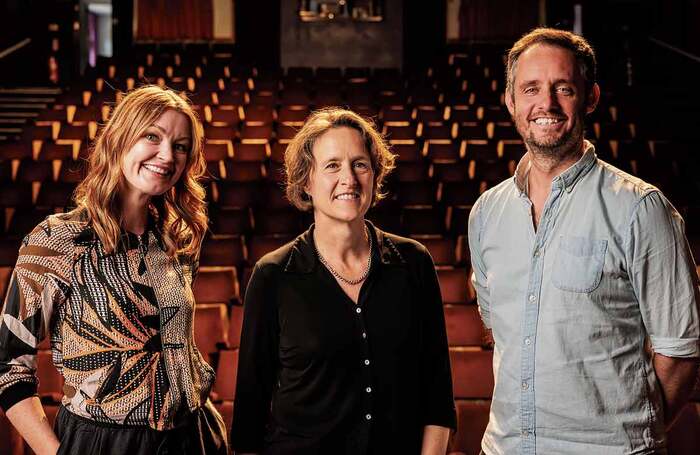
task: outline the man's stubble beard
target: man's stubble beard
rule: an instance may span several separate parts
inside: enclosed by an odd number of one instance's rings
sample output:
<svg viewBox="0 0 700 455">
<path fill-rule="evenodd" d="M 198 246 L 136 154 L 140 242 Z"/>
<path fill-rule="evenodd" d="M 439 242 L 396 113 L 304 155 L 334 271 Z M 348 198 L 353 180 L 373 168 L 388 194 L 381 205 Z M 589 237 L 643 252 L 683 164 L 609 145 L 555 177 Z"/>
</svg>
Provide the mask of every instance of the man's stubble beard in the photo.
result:
<svg viewBox="0 0 700 455">
<path fill-rule="evenodd" d="M 584 124 L 585 112 L 578 112 L 577 118 L 571 131 L 565 133 L 560 137 L 553 141 L 542 141 L 535 138 L 533 132 L 530 132 L 528 136 L 525 136 L 522 131 L 518 131 L 523 139 L 528 151 L 541 160 L 547 162 L 554 164 L 562 162 L 568 158 L 577 154 L 581 149 L 585 132 Z"/>
</svg>

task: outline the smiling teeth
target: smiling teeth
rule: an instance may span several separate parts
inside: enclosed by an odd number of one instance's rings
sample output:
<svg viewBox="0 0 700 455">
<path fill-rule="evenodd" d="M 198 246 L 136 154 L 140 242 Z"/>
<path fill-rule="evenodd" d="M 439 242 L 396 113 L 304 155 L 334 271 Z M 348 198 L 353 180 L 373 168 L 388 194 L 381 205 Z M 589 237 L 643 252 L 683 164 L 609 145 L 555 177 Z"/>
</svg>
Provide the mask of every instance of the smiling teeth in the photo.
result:
<svg viewBox="0 0 700 455">
<path fill-rule="evenodd" d="M 346 193 L 336 196 L 336 199 L 343 200 L 349 200 L 356 199 L 360 196 L 355 193 Z"/>
<path fill-rule="evenodd" d="M 142 165 L 150 171 L 156 173 L 160 175 L 168 175 L 170 172 L 159 167 L 147 164 Z"/>
<path fill-rule="evenodd" d="M 560 119 L 552 118 L 537 118 L 535 121 L 536 124 L 541 125 L 550 125 L 555 124 L 561 122 L 561 120 Z"/>
</svg>

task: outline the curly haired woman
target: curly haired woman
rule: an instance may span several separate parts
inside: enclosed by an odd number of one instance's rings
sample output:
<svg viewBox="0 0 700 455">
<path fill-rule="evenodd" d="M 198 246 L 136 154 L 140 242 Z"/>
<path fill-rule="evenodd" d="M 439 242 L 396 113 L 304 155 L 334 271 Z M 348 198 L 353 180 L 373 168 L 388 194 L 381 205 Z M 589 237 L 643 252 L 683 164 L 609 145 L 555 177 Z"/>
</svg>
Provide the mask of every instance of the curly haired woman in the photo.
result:
<svg viewBox="0 0 700 455">
<path fill-rule="evenodd" d="M 0 407 L 37 454 L 69 453 L 136 454 L 165 453 L 226 453 L 225 426 L 207 398 L 215 373 L 205 362 L 193 342 L 194 297 L 190 288 L 197 270 L 198 253 L 207 224 L 203 188 L 199 182 L 205 171 L 202 127 L 187 100 L 171 90 L 148 85 L 128 93 L 117 106 L 94 145 L 86 178 L 75 191 L 76 210 L 48 217 L 23 239 L 0 321 Z M 50 336 L 54 364 L 64 378 L 63 396 L 53 432 L 38 399 L 35 356 L 41 339 Z"/>
</svg>

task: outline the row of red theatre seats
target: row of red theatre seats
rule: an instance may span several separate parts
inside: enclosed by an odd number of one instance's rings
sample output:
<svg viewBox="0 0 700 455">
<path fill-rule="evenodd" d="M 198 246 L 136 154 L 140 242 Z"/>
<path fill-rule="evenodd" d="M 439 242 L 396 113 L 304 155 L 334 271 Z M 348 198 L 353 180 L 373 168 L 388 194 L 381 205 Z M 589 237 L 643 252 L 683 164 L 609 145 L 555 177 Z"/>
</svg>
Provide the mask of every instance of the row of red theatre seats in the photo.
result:
<svg viewBox="0 0 700 455">
<path fill-rule="evenodd" d="M 413 143 L 392 145 L 400 165 L 389 179 L 407 180 L 401 176 L 412 176 L 409 180 L 462 181 L 472 179 L 479 173 L 487 172 L 489 166 L 495 166 L 508 173 L 515 163 L 510 163 L 521 156 L 523 151 L 518 142 L 510 143 L 503 141 L 496 143 L 486 140 L 448 141 L 428 142 L 420 146 Z M 29 182 L 56 181 L 77 183 L 83 178 L 88 151 L 83 144 L 46 142 L 38 141 L 36 145 L 13 144 L 0 146 L 0 182 Z M 241 182 L 260 180 L 279 182 L 284 180 L 282 161 L 286 144 L 261 142 L 257 143 L 238 143 L 234 146 L 228 139 L 206 143 L 204 152 L 208 162 L 208 174 L 217 179 Z M 453 174 L 453 163 L 461 163 L 459 167 L 463 172 L 458 176 Z"/>
<path fill-rule="evenodd" d="M 451 98 L 442 103 L 413 104 L 399 100 L 386 104 L 375 104 L 375 102 L 357 103 L 341 99 L 327 99 L 322 103 L 307 102 L 291 103 L 271 97 L 264 99 L 258 97 L 253 99 L 257 104 L 251 104 L 251 99 L 247 94 L 216 93 L 208 94 L 189 94 L 195 109 L 206 124 L 236 126 L 240 124 L 255 125 L 266 125 L 274 123 L 293 126 L 302 124 L 313 109 L 332 105 L 350 106 L 363 116 L 371 118 L 381 125 L 390 124 L 399 125 L 415 124 L 431 125 L 441 123 L 467 126 L 477 124 L 486 125 L 490 123 L 511 122 L 511 116 L 504 105 L 491 106 L 477 102 L 477 95 L 470 95 L 465 98 Z M 97 100 L 94 105 L 56 105 L 52 108 L 43 110 L 36 119 L 37 125 L 45 125 L 52 121 L 77 126 L 86 125 L 92 122 L 105 122 L 118 96 L 112 101 Z M 590 124 L 602 125 L 603 135 L 610 137 L 618 133 L 622 139 L 634 133 L 628 128 L 636 123 L 630 119 L 617 122 L 617 108 L 602 109 L 586 118 Z M 84 94 L 85 99 L 93 99 L 89 91 Z M 601 133 L 595 130 L 596 137 Z M 71 133 L 76 137 L 80 133 Z"/>
<path fill-rule="evenodd" d="M 503 159 L 507 161 L 519 159 L 526 150 L 520 139 L 459 139 L 447 138 L 422 140 L 410 139 L 391 139 L 391 148 L 399 163 L 434 162 L 479 162 Z M 90 140 L 86 139 L 54 139 L 49 127 L 41 127 L 47 137 L 32 140 L 0 143 L 0 179 L 15 178 L 17 173 L 12 167 L 31 166 L 31 161 L 48 162 L 59 160 L 77 167 L 75 160 L 88 157 Z M 593 140 L 598 156 L 610 162 L 625 162 L 682 164 L 692 160 L 694 147 L 689 144 L 638 139 L 634 140 Z M 206 159 L 211 162 L 230 160 L 236 163 L 269 161 L 282 164 L 289 140 L 247 139 L 242 140 L 234 139 L 227 135 L 216 138 L 218 133 L 205 142 L 204 151 Z M 13 160 L 19 160 L 20 164 L 12 164 Z"/>
<path fill-rule="evenodd" d="M 495 169 L 505 178 L 510 175 L 515 167 L 515 160 L 508 160 L 498 157 L 494 150 L 486 149 L 478 155 L 462 158 L 464 151 L 447 143 L 429 147 L 433 160 L 418 156 L 416 161 L 401 161 L 394 172 L 387 177 L 389 181 L 463 182 L 476 179 L 481 175 L 486 176 Z M 35 161 L 30 158 L 4 160 L 0 159 L 0 183 L 64 182 L 69 183 L 78 183 L 84 178 L 87 162 L 83 159 L 72 159 Z M 207 170 L 205 180 L 228 182 L 250 183 L 259 182 L 283 183 L 285 179 L 284 166 L 281 162 L 263 157 L 263 161 L 240 161 L 227 156 L 220 160 L 210 159 L 207 163 Z M 226 147 L 211 149 L 207 147 L 205 153 L 217 154 L 209 158 L 221 158 L 220 154 L 226 153 Z M 470 151 L 477 153 L 480 144 L 474 144 Z M 248 150 L 252 147 L 239 147 L 238 151 Z M 259 152 L 265 154 L 264 145 Z M 490 159 L 483 155 L 491 154 Z M 1 205 L 17 205 L 6 203 Z M 282 190 L 277 184 L 277 190 Z M 254 150 L 249 153 L 258 153 Z M 402 159 L 407 159 L 404 154 Z"/>
<path fill-rule="evenodd" d="M 449 143 L 427 144 L 421 149 L 411 146 L 396 146 L 399 156 L 399 164 L 387 181 L 391 199 L 401 205 L 471 205 L 486 188 L 509 177 L 515 170 L 516 160 L 523 151 L 519 144 L 505 144 L 503 149 L 510 159 L 502 157 L 485 141 L 472 141 L 467 147 Z M 6 195 L 0 206 L 27 207 L 32 204 L 42 207 L 65 207 L 74 185 L 84 177 L 85 161 L 72 159 L 41 161 L 26 159 L 0 160 L 0 182 Z M 239 161 L 228 156 L 230 147 L 223 144 L 208 144 L 206 150 L 210 159 L 220 158 L 224 159 L 208 161 L 208 175 L 217 182 L 210 186 L 210 202 L 221 207 L 245 207 L 255 204 L 256 197 L 248 197 L 256 182 L 268 182 L 268 187 L 263 189 L 278 209 L 288 207 L 281 186 L 284 180 L 283 165 L 277 161 Z M 658 184 L 680 177 L 683 171 L 684 161 L 657 158 L 619 159 L 610 156 L 607 161 L 627 171 Z M 269 149 L 277 159 L 282 147 L 269 147 L 265 144 L 242 144 L 236 148 L 239 159 L 266 158 Z M 48 184 L 36 188 L 29 185 L 40 182 Z M 73 153 L 73 147 L 68 146 L 64 154 Z M 48 148 L 47 153 L 53 153 L 56 149 Z M 247 200 L 253 204 L 240 203 Z"/>
<path fill-rule="evenodd" d="M 490 63 L 486 65 L 474 62 L 455 66 L 438 64 L 425 68 L 404 73 L 395 68 L 379 68 L 372 71 L 367 68 L 350 68 L 344 72 L 339 68 L 318 68 L 314 71 L 312 67 L 290 67 L 285 71 L 281 68 L 258 68 L 235 63 L 214 57 L 184 65 L 174 62 L 156 58 L 135 60 L 120 64 L 107 62 L 87 76 L 87 79 L 106 79 L 110 81 L 125 82 L 129 79 L 141 80 L 146 79 L 162 79 L 170 82 L 186 84 L 189 78 L 195 81 L 205 80 L 230 79 L 236 81 L 275 82 L 286 87 L 293 86 L 335 85 L 336 86 L 368 84 L 379 87 L 393 87 L 399 84 L 410 87 L 420 87 L 432 85 L 444 86 L 455 80 L 475 80 L 486 83 L 500 80 L 504 74 L 503 65 Z"/>
<path fill-rule="evenodd" d="M 382 108 L 390 108 L 394 106 L 427 107 L 441 107 L 448 105 L 486 106 L 496 108 L 504 106 L 502 92 L 488 89 L 480 90 L 475 86 L 468 89 L 460 87 L 441 91 L 433 88 L 416 90 L 390 89 L 375 89 L 366 86 L 345 88 L 334 86 L 326 88 L 288 88 L 281 90 L 274 88 L 267 90 L 247 90 L 215 89 L 211 90 L 187 87 L 183 90 L 193 104 L 204 106 L 242 106 L 246 107 L 261 106 L 272 108 L 279 106 L 304 107 L 312 106 L 316 108 L 335 105 L 372 106 Z M 57 104 L 57 106 L 75 105 L 90 109 L 82 110 L 76 119 L 84 121 L 89 118 L 84 114 L 91 112 L 100 115 L 100 104 L 112 105 L 123 96 L 121 91 L 113 92 L 85 90 L 81 94 L 82 99 L 72 96 L 68 104 Z M 133 81 L 123 90 L 127 91 L 140 85 Z M 598 118 L 605 120 L 613 118 L 604 112 Z M 159 81 L 161 86 L 170 87 L 167 81 Z M 466 87 L 468 82 L 459 82 Z M 59 103 L 67 102 L 59 99 Z"/>
<path fill-rule="evenodd" d="M 503 140 L 512 141 L 521 139 L 509 117 L 503 114 L 491 115 L 498 119 L 480 120 L 473 111 L 462 111 L 468 119 L 451 118 L 447 119 L 412 121 L 411 111 L 407 110 L 405 114 L 391 116 L 394 120 L 383 119 L 379 122 L 382 132 L 391 143 L 414 143 L 419 140 L 432 142 L 439 141 L 488 140 L 498 141 Z M 309 113 L 301 110 L 299 116 L 302 120 L 295 121 L 275 120 L 271 109 L 260 115 L 261 108 L 257 110 L 256 120 L 247 120 L 252 114 L 246 115 L 234 109 L 205 109 L 199 116 L 210 120 L 205 123 L 204 133 L 208 141 L 236 141 L 254 143 L 277 141 L 281 143 L 289 143 Z M 88 141 L 95 137 L 98 123 L 106 121 L 96 115 L 85 122 L 69 123 L 65 120 L 55 120 L 38 121 L 37 125 L 27 128 L 24 137 L 33 140 L 53 140 L 59 143 L 69 141 Z M 590 122 L 592 137 L 599 140 L 631 141 L 637 136 L 634 124 Z M 66 115 L 61 111 L 47 111 L 56 113 L 61 116 Z M 436 116 L 441 115 L 436 111 L 431 111 Z"/>
<path fill-rule="evenodd" d="M 252 258 L 257 254 L 246 254 L 245 249 L 252 249 L 256 252 L 269 245 L 273 245 L 305 230 L 312 223 L 312 216 L 289 207 L 279 209 L 265 208 L 222 208 L 210 206 L 209 213 L 211 237 L 205 241 L 202 263 L 209 265 L 237 265 L 243 257 Z M 469 206 L 434 207 L 430 205 L 396 205 L 394 210 L 383 210 L 377 209 L 370 214 L 370 219 L 389 232 L 423 239 L 444 238 L 444 242 L 463 244 L 461 236 L 466 234 Z M 67 204 L 71 194 L 68 188 L 58 185 L 46 185 L 46 192 L 40 192 L 36 200 L 38 207 L 19 205 L 6 208 L 0 207 L 0 240 L 7 241 L 2 250 L 5 254 L 5 248 L 11 249 L 19 245 L 19 240 L 48 216 L 63 208 Z M 431 204 L 433 193 L 432 188 L 421 185 L 413 191 L 399 189 L 402 202 L 407 203 Z M 220 245 L 223 249 L 218 255 L 213 249 Z M 457 259 L 449 264 L 460 264 L 459 253 Z M 9 258 L 0 261 L 0 265 L 6 264 Z M 475 199 L 475 195 L 473 199 L 465 199 L 470 205 Z M 231 252 L 232 256 L 227 259 L 225 255 Z"/>
<path fill-rule="evenodd" d="M 106 79 L 112 87 L 127 88 L 130 81 L 161 80 L 181 88 L 190 88 L 193 81 L 199 88 L 201 81 L 206 88 L 216 87 L 212 82 L 223 79 L 228 87 L 230 81 L 234 89 L 267 90 L 294 87 L 342 87 L 367 85 L 380 89 L 439 87 L 443 88 L 451 86 L 454 82 L 469 81 L 476 81 L 483 87 L 490 87 L 492 82 L 501 82 L 504 72 L 495 65 L 466 64 L 459 67 L 438 64 L 428 67 L 403 73 L 395 68 L 374 69 L 371 73 L 367 67 L 364 71 L 353 69 L 342 74 L 340 68 L 319 68 L 315 71 L 309 67 L 290 67 L 285 71 L 281 68 L 258 68 L 239 64 L 214 57 L 212 63 L 200 61 L 195 64 L 181 65 L 156 59 L 141 61 L 107 64 L 85 76 L 88 81 Z"/>
<path fill-rule="evenodd" d="M 435 160 L 439 161 L 476 160 L 493 159 L 503 157 L 519 157 L 524 153 L 525 149 L 520 139 L 489 139 L 490 134 L 485 127 L 482 139 L 469 139 L 448 137 L 442 138 L 403 139 L 397 138 L 389 140 L 392 151 L 402 161 Z M 244 138 L 236 140 L 228 127 L 212 127 L 204 132 L 210 133 L 204 145 L 204 154 L 208 161 L 231 159 L 236 162 L 261 162 L 269 159 L 276 162 L 283 162 L 285 151 L 291 139 Z M 0 160 L 33 160 L 41 162 L 85 158 L 89 156 L 91 140 L 85 137 L 52 139 L 54 134 L 47 125 L 36 131 L 37 135 L 47 136 L 24 141 L 17 141 L 0 143 Z M 614 155 L 629 158 L 650 155 L 648 143 L 636 141 L 605 141 L 600 143 L 600 147 Z M 290 127 L 296 134 L 298 127 Z"/>
<path fill-rule="evenodd" d="M 441 143 L 453 141 L 459 145 L 463 140 L 495 141 L 506 140 L 511 141 L 520 139 L 510 120 L 495 122 L 483 122 L 479 121 L 461 122 L 452 121 L 431 123 L 425 122 L 398 124 L 403 122 L 384 123 L 380 129 L 391 144 L 413 144 L 417 142 Z M 266 144 L 276 141 L 282 144 L 288 144 L 299 130 L 300 124 L 276 123 L 254 124 L 250 122 L 238 123 L 229 123 L 222 121 L 215 121 L 204 126 L 204 134 L 208 141 L 215 143 L 231 143 Z M 45 141 L 49 143 L 68 145 L 78 141 L 87 142 L 95 138 L 97 131 L 97 120 L 91 120 L 89 124 L 81 125 L 51 121 L 51 125 L 40 125 L 27 127 L 24 136 L 27 140 L 16 145 L 6 147 L 20 150 L 12 150 L 12 154 L 20 154 L 24 157 L 33 156 L 35 145 L 27 150 L 31 141 Z M 602 131 L 608 138 L 630 139 L 633 137 L 628 126 L 601 126 L 597 123 L 593 131 Z"/>
<path fill-rule="evenodd" d="M 401 207 L 422 206 L 471 206 L 483 191 L 514 174 L 516 161 L 496 158 L 491 160 L 454 162 L 428 161 L 402 162 L 386 181 L 386 188 L 389 192 L 389 200 L 379 207 L 388 209 L 391 204 Z M 53 161 L 14 160 L 0 162 L 0 185 L 5 196 L 0 203 L 0 207 L 13 207 L 25 209 L 32 207 L 50 207 L 61 208 L 70 206 L 70 196 L 78 181 L 82 180 L 84 173 L 84 162 L 71 160 Z M 282 186 L 284 179 L 284 168 L 279 162 L 237 162 L 227 159 L 209 162 L 208 174 L 213 181 L 206 184 L 209 191 L 208 198 L 213 208 L 230 208 L 245 209 L 263 206 L 274 209 L 283 209 L 291 207 L 284 197 Z M 662 160 L 647 161 L 633 160 L 626 162 L 614 162 L 620 167 L 658 184 L 680 177 L 683 170 L 679 163 Z M 270 198 L 264 199 L 258 191 L 262 191 Z M 662 175 L 655 175 L 654 170 L 664 171 Z M 448 149 L 440 156 L 447 156 Z"/>
<path fill-rule="evenodd" d="M 400 153 L 416 153 L 415 161 L 407 161 L 413 157 L 402 154 L 396 169 L 386 178 L 390 182 L 462 183 L 485 181 L 498 183 L 513 174 L 517 161 L 523 150 L 519 148 L 508 152 L 512 159 L 501 158 L 487 141 L 473 141 L 466 147 L 451 143 L 428 144 L 423 148 L 430 158 L 422 156 L 420 151 L 400 150 Z M 251 159 L 253 152 L 264 161 L 241 161 L 226 155 L 229 147 L 217 143 L 223 147 L 205 148 L 207 159 L 207 180 L 219 181 L 225 189 L 226 182 L 268 182 L 281 184 L 285 181 L 284 164 L 266 157 L 266 147 L 262 145 L 241 144 L 239 159 Z M 49 182 L 79 183 L 85 177 L 86 160 L 67 158 L 62 160 L 0 159 L 0 184 L 16 183 Z M 612 164 L 617 164 L 624 169 L 636 170 L 644 175 L 652 172 L 653 168 L 668 169 L 673 176 L 679 173 L 679 163 L 669 160 L 657 159 L 614 160 Z M 0 204 L 8 207 L 19 204 L 6 202 Z M 64 153 L 71 153 L 70 147 Z"/>
</svg>

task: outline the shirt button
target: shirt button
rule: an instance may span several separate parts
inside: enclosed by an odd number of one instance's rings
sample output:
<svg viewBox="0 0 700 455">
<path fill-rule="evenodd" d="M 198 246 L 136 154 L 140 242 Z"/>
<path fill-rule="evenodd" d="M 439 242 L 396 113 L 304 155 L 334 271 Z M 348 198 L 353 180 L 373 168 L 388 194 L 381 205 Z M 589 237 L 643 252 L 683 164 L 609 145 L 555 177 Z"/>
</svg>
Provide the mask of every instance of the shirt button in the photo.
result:
<svg viewBox="0 0 700 455">
<path fill-rule="evenodd" d="M 522 430 L 520 434 L 521 434 L 521 437 L 526 438 L 528 437 L 529 433 L 527 430 Z"/>
<path fill-rule="evenodd" d="M 366 332 L 363 332 L 362 335 L 363 339 L 366 339 L 367 337 L 367 336 Z"/>
<path fill-rule="evenodd" d="M 531 345 L 531 339 L 528 337 L 524 339 L 525 346 L 526 345 Z"/>
<path fill-rule="evenodd" d="M 372 417 L 371 414 L 366 414 L 365 418 L 367 419 L 365 420 L 371 420 Z"/>
<path fill-rule="evenodd" d="M 356 313 L 359 313 L 357 314 L 361 313 L 361 308 L 357 307 L 359 308 L 356 308 Z"/>
<path fill-rule="evenodd" d="M 523 390 L 527 390 L 529 387 L 528 383 L 524 382 L 523 382 L 521 386 Z"/>
<path fill-rule="evenodd" d="M 534 252 L 534 256 L 537 257 L 539 257 L 540 253 L 539 249 L 536 249 Z"/>
<path fill-rule="evenodd" d="M 369 365 L 370 364 L 370 360 L 369 359 L 365 359 L 364 362 L 365 365 Z"/>
<path fill-rule="evenodd" d="M 534 294 L 530 294 L 528 299 L 530 302 L 534 302 L 536 298 Z"/>
<path fill-rule="evenodd" d="M 372 389 L 371 387 L 367 387 L 366 390 L 367 393 L 371 393 Z"/>
</svg>

